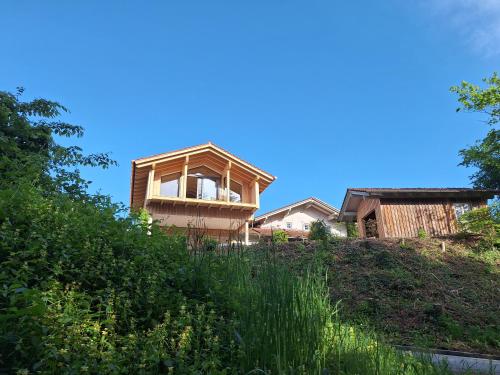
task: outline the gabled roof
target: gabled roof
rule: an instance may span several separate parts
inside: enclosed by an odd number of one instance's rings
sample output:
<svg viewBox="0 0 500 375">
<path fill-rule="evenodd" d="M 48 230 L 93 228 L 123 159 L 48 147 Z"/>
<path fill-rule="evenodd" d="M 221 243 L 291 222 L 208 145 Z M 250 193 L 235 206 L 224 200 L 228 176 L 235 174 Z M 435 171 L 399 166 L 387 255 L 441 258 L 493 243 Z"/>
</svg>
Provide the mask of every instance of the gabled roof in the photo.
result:
<svg viewBox="0 0 500 375">
<path fill-rule="evenodd" d="M 345 216 L 354 214 L 362 200 L 368 198 L 383 198 L 414 199 L 442 198 L 453 199 L 464 199 L 468 198 L 485 199 L 489 199 L 500 194 L 500 190 L 464 188 L 348 188 L 345 195 L 339 217 L 340 220 L 343 220 Z"/>
<path fill-rule="evenodd" d="M 274 210 L 263 214 L 255 218 L 255 222 L 257 222 L 265 219 L 268 217 L 276 215 L 294 208 L 299 207 L 303 205 L 312 205 L 318 208 L 331 215 L 333 214 L 337 215 L 340 211 L 336 208 L 315 197 L 309 197 L 309 198 L 302 200 L 280 208 Z"/>
<path fill-rule="evenodd" d="M 252 164 L 247 162 L 233 154 L 209 141 L 207 143 L 184 148 L 177 150 L 136 159 L 131 162 L 139 167 L 150 165 L 154 163 L 159 163 L 166 160 L 177 158 L 187 155 L 207 151 L 211 151 L 221 156 L 239 164 L 255 172 L 265 178 L 273 182 L 277 177 L 259 168 Z"/>
</svg>

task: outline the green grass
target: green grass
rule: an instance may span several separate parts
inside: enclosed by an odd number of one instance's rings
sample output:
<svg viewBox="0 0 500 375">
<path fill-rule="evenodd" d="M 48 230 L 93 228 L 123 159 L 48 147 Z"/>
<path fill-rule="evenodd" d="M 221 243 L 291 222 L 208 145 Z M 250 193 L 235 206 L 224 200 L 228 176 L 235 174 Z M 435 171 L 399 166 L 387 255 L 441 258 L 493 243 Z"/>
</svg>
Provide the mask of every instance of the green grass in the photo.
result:
<svg viewBox="0 0 500 375">
<path fill-rule="evenodd" d="M 317 374 L 448 374 L 447 368 L 433 366 L 427 362 L 399 352 L 382 342 L 371 329 L 347 324 L 339 318 L 337 306 L 330 299 L 326 269 L 317 264 L 308 265 L 299 276 L 295 274 L 275 256 L 272 249 L 266 248 L 259 251 L 234 251 L 221 255 L 209 254 L 200 259 L 199 275 L 210 274 L 210 279 L 226 285 L 226 293 L 231 296 L 236 328 L 235 335 L 241 351 L 240 363 L 246 373 Z"/>
<path fill-rule="evenodd" d="M 279 247 L 277 252 L 282 262 L 299 275 L 311 264 L 321 263 L 328 271 L 331 302 L 342 301 L 339 314 L 343 320 L 356 324 L 369 325 L 389 343 L 404 345 L 412 345 L 496 354 L 500 354 L 500 317 L 498 313 L 498 291 L 500 287 L 499 251 L 476 252 L 474 244 L 461 240 L 447 241 L 446 252 L 440 252 L 440 240 L 430 239 L 405 240 L 403 247 L 401 241 L 379 240 L 340 240 L 330 243 L 329 249 L 311 244 L 301 244 L 299 249 L 294 243 Z"/>
</svg>

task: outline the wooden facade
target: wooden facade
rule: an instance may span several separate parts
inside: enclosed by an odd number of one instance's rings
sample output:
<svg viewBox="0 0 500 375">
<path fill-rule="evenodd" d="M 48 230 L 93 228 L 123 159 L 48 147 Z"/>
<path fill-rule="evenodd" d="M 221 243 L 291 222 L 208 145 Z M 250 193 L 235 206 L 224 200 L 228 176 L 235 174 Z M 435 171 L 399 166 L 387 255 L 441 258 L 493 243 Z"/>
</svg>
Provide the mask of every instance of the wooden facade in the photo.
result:
<svg viewBox="0 0 500 375">
<path fill-rule="evenodd" d="M 244 239 L 248 239 L 248 223 L 253 219 L 253 214 L 260 206 L 260 194 L 276 177 L 248 163 L 212 143 L 202 145 L 135 160 L 132 163 L 131 192 L 131 208 L 135 210 L 144 209 L 148 211 L 152 218 L 164 226 L 170 227 L 197 229 L 213 237 L 235 238 L 243 230 L 246 234 Z"/>
<path fill-rule="evenodd" d="M 345 221 L 356 220 L 360 237 L 364 238 L 372 236 L 380 238 L 405 238 L 418 237 L 419 232 L 423 231 L 429 236 L 445 236 L 457 233 L 458 229 L 457 220 L 457 209 L 475 209 L 486 205 L 488 199 L 499 193 L 494 191 L 466 189 L 350 189 L 346 195 L 340 216 Z M 372 232 L 375 227 L 377 232 Z"/>
</svg>

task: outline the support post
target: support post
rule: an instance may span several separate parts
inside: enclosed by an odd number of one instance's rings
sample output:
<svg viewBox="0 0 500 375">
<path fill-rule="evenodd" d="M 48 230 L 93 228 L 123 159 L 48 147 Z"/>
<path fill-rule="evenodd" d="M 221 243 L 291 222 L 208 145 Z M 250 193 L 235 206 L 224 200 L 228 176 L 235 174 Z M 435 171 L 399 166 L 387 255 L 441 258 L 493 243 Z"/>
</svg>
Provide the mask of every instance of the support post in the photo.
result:
<svg viewBox="0 0 500 375">
<path fill-rule="evenodd" d="M 183 165 L 183 169 L 181 177 L 180 196 L 180 198 L 185 199 L 187 194 L 187 179 L 188 171 L 189 155 L 187 155 L 185 159 L 185 161 Z"/>
<path fill-rule="evenodd" d="M 255 204 L 257 208 L 260 208 L 260 199 L 259 186 L 259 182 L 257 178 L 255 181 L 254 187 L 255 193 Z"/>
<path fill-rule="evenodd" d="M 151 169 L 149 172 L 148 178 L 147 195 L 147 199 L 151 199 L 154 193 L 154 181 L 155 165 L 153 164 Z"/>
<path fill-rule="evenodd" d="M 249 225 L 248 221 L 245 221 L 245 239 L 244 243 L 247 247 L 249 244 Z"/>
<path fill-rule="evenodd" d="M 226 183 L 225 187 L 226 195 L 226 202 L 230 202 L 231 180 L 231 168 L 232 164 L 230 160 L 225 170 L 226 174 Z"/>
</svg>

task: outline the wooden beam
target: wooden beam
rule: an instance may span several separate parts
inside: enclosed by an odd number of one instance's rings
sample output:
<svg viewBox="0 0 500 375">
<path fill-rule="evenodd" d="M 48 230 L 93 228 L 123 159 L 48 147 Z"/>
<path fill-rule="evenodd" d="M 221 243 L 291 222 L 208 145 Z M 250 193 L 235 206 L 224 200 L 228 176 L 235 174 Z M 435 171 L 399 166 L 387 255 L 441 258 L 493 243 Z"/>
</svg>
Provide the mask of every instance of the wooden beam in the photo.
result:
<svg viewBox="0 0 500 375">
<path fill-rule="evenodd" d="M 153 190 L 154 182 L 154 175 L 155 173 L 154 164 L 149 172 L 147 187 L 147 199 L 150 199 L 154 194 Z"/>
<path fill-rule="evenodd" d="M 231 171 L 232 163 L 233 162 L 229 161 L 225 169 L 226 177 L 226 184 L 225 188 L 226 192 L 226 201 L 229 202 L 230 202 L 231 177 Z"/>
<path fill-rule="evenodd" d="M 260 208 L 260 200 L 259 183 L 259 179 L 257 178 L 254 183 L 255 195 L 255 204 L 257 208 Z"/>
<path fill-rule="evenodd" d="M 245 227 L 244 225 L 245 235 L 245 245 L 248 246 L 249 244 L 249 225 L 248 221 L 245 221 Z"/>
<path fill-rule="evenodd" d="M 180 198 L 185 199 L 187 194 L 187 181 L 188 169 L 189 159 L 189 155 L 187 155 L 183 164 L 182 175 L 181 174 L 180 194 Z"/>
</svg>

